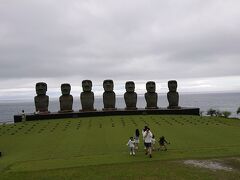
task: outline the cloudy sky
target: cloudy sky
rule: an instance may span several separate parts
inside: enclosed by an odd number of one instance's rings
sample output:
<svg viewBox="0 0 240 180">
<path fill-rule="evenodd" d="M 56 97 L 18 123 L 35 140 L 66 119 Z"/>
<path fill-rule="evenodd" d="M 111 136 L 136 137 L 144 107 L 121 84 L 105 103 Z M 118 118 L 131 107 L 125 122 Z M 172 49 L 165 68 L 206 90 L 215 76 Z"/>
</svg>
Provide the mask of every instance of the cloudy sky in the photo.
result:
<svg viewBox="0 0 240 180">
<path fill-rule="evenodd" d="M 113 79 L 115 83 L 115 90 L 118 95 L 124 94 L 124 83 L 129 80 L 136 81 L 136 92 L 145 93 L 145 84 L 149 79 L 157 82 L 157 92 L 162 93 L 167 93 L 167 81 L 171 79 L 178 80 L 178 92 L 210 92 L 223 91 L 240 92 L 240 1 L 234 0 L 169 0 L 165 1 L 161 0 L 72 0 L 0 0 L 0 99 L 31 98 L 35 95 L 35 82 L 43 81 L 48 84 L 48 96 L 60 96 L 60 84 L 67 82 L 72 85 L 72 94 L 78 96 L 81 91 L 81 81 L 85 79 L 93 80 L 93 90 L 98 95 L 103 93 L 102 83 L 103 79 Z"/>
</svg>

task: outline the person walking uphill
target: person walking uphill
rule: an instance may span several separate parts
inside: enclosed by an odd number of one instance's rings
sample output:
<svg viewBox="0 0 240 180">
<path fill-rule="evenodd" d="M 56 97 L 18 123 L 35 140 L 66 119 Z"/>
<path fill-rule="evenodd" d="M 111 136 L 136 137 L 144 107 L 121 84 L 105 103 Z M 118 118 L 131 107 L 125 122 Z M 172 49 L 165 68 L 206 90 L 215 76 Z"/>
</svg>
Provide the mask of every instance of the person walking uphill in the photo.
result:
<svg viewBox="0 0 240 180">
<path fill-rule="evenodd" d="M 130 137 L 128 143 L 126 144 L 129 148 L 130 152 L 130 156 L 131 155 L 135 156 L 135 139 L 134 141 L 133 137 Z"/>
<path fill-rule="evenodd" d="M 160 137 L 158 143 L 159 141 L 159 146 L 158 151 L 161 150 L 167 151 L 167 149 L 166 144 L 170 144 L 170 142 L 167 142 L 167 141 L 164 136 L 162 136 Z"/>
<path fill-rule="evenodd" d="M 144 134 L 148 128 L 146 125 L 142 130 L 142 134 L 143 140 L 144 144 L 143 142 L 144 146 L 145 151 L 147 149 L 145 143 L 145 141 Z"/>
<path fill-rule="evenodd" d="M 144 154 L 148 155 L 149 153 L 149 157 L 152 158 L 152 146 L 151 148 L 152 144 L 152 137 L 153 135 L 151 131 L 150 132 L 150 128 L 147 128 L 145 132 L 143 133 L 144 141 L 146 148 L 146 153 Z"/>
<path fill-rule="evenodd" d="M 139 138 L 140 134 L 139 129 L 136 129 L 135 132 L 135 138 L 134 136 L 135 142 L 135 148 L 137 151 L 139 143 Z"/>
</svg>

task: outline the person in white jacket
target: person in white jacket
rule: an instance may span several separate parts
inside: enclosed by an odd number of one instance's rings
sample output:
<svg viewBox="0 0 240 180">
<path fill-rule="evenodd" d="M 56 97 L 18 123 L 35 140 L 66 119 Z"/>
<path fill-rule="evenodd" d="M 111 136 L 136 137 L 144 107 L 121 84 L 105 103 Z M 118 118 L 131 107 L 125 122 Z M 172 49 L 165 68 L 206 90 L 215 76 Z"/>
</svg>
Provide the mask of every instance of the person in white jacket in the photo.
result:
<svg viewBox="0 0 240 180">
<path fill-rule="evenodd" d="M 150 128 L 146 128 L 148 129 L 143 133 L 143 136 L 146 148 L 146 155 L 150 154 L 149 155 L 149 157 L 152 158 L 152 139 L 153 135 L 151 131 L 150 132 Z"/>
<path fill-rule="evenodd" d="M 147 149 L 145 143 L 145 141 L 144 134 L 148 127 L 146 125 L 142 130 L 143 142 L 145 151 Z"/>
<path fill-rule="evenodd" d="M 135 141 L 132 136 L 131 138 L 130 136 L 130 138 L 127 144 L 125 144 L 129 147 L 130 153 L 130 155 L 134 155 L 135 157 Z"/>
</svg>

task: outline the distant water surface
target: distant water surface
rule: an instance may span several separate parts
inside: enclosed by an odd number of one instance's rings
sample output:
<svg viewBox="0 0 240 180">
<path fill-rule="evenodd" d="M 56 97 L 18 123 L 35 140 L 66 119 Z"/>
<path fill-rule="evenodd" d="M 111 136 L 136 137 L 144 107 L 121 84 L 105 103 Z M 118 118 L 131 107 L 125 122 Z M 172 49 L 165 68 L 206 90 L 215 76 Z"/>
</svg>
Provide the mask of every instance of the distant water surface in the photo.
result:
<svg viewBox="0 0 240 180">
<path fill-rule="evenodd" d="M 237 116 L 236 113 L 238 107 L 240 107 L 240 93 L 210 93 L 208 94 L 180 94 L 180 101 L 179 105 L 183 107 L 199 107 L 202 111 L 206 112 L 207 110 L 211 108 L 228 111 L 232 112 L 232 116 L 235 117 Z M 23 109 L 27 113 L 34 113 L 34 101 L 27 101 L 21 100 L 23 101 L 8 101 L 0 102 L 0 123 L 7 122 L 13 122 L 13 118 L 14 114 L 19 114 Z M 58 99 L 51 99 L 50 97 L 49 110 L 52 112 L 56 112 L 60 109 Z M 158 107 L 167 107 L 168 105 L 167 99 L 166 95 L 159 94 L 158 101 Z M 94 105 L 96 109 L 101 110 L 103 107 L 102 97 L 95 97 L 95 101 Z M 124 98 L 122 97 L 116 97 L 116 108 L 125 108 Z M 143 95 L 139 95 L 138 98 L 137 107 L 142 108 L 146 107 L 146 103 Z M 73 106 L 74 111 L 78 111 L 81 107 L 80 102 L 80 97 L 74 97 L 74 101 Z"/>
</svg>

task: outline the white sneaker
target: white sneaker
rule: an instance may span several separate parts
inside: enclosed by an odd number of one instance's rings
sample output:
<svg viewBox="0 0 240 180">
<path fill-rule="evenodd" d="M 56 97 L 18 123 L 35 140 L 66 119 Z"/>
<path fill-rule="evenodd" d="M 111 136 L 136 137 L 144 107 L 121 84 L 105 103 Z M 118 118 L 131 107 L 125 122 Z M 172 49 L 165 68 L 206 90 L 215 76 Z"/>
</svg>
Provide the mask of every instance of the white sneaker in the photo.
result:
<svg viewBox="0 0 240 180">
<path fill-rule="evenodd" d="M 134 157 L 135 156 L 135 152 L 133 152 Z"/>
<path fill-rule="evenodd" d="M 130 152 L 130 155 L 132 155 L 132 152 Z"/>
</svg>

